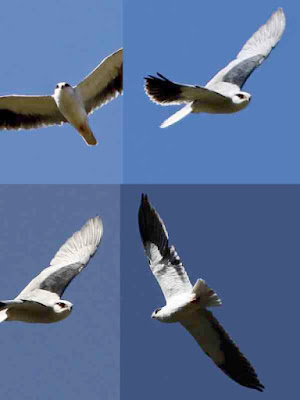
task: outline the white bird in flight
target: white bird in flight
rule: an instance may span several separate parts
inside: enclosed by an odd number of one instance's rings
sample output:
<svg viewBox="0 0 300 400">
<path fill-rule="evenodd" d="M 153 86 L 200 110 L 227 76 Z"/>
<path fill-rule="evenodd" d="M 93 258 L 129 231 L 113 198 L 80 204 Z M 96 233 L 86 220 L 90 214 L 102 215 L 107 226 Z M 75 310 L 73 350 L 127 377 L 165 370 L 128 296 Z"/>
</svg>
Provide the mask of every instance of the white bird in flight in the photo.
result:
<svg viewBox="0 0 300 400">
<path fill-rule="evenodd" d="M 139 210 L 139 226 L 141 237 L 151 270 L 160 285 L 166 301 L 166 306 L 157 309 L 152 313 L 152 317 L 162 322 L 180 322 L 196 340 L 203 350 L 224 373 L 239 384 L 262 392 L 264 387 L 260 382 L 254 369 L 213 315 L 206 307 L 221 306 L 221 301 L 217 294 L 202 279 L 198 279 L 193 287 L 174 246 L 169 247 L 168 234 L 165 226 L 159 215 L 149 202 L 146 195 L 142 195 L 141 204 Z"/>
<path fill-rule="evenodd" d="M 14 300 L 6 300 L 0 301 L 0 322 L 7 321 L 20 321 L 32 323 L 50 323 L 59 321 L 65 319 L 71 312 L 73 307 L 72 303 L 66 300 L 62 300 L 61 297 L 69 284 L 82 270 L 88 263 L 90 259 L 95 253 L 100 242 L 103 232 L 103 224 L 99 216 L 88 220 L 86 224 L 82 227 L 80 231 L 74 233 L 58 251 L 50 263 L 50 266 L 46 268 L 28 284 Z"/>
<path fill-rule="evenodd" d="M 169 80 L 157 72 L 158 77 L 152 76 L 145 77 L 145 90 L 150 99 L 154 102 L 163 106 L 168 105 L 186 104 L 185 106 L 162 123 L 160 127 L 165 128 L 177 122 L 186 116 L 191 113 L 199 113 L 203 112 L 215 114 L 224 114 L 237 112 L 245 108 L 249 103 L 251 98 L 250 94 L 241 90 L 244 84 L 253 71 L 264 61 L 279 41 L 284 31 L 286 22 L 283 10 L 280 7 L 269 19 L 245 44 L 237 56 L 235 60 L 231 61 L 225 68 L 220 71 L 207 83 L 205 87 L 179 84 Z"/>
<path fill-rule="evenodd" d="M 0 97 L 0 129 L 7 130 L 14 130 L 38 128 L 43 126 L 58 125 L 68 122 L 76 129 L 88 145 L 96 145 L 97 141 L 89 125 L 88 119 L 88 115 L 98 108 L 110 101 L 123 92 L 122 76 L 123 52 L 121 49 L 107 57 L 86 77 L 78 85 L 73 87 L 64 82 L 57 84 L 53 95 L 43 96 L 30 96 L 12 95 Z"/>
</svg>

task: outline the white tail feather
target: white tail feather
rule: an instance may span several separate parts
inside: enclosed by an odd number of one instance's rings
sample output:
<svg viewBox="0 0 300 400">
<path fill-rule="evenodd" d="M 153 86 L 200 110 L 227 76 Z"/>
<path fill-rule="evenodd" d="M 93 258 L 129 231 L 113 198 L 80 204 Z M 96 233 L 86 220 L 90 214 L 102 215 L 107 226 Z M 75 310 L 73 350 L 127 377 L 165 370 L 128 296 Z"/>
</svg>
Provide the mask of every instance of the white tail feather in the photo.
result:
<svg viewBox="0 0 300 400">
<path fill-rule="evenodd" d="M 7 309 L 7 308 L 0 311 L 0 323 L 6 320 L 7 318 Z"/>
<path fill-rule="evenodd" d="M 85 123 L 77 127 L 75 125 L 75 127 L 78 131 L 86 143 L 86 144 L 90 146 L 94 146 L 97 145 L 97 141 L 89 125 L 87 120 Z"/>
<path fill-rule="evenodd" d="M 201 306 L 206 307 L 219 306 L 223 303 L 222 302 L 218 295 L 216 294 L 214 290 L 209 287 L 208 286 L 203 279 L 198 279 L 195 284 L 192 290 L 192 293 L 195 293 L 197 297 L 200 301 Z"/>
<path fill-rule="evenodd" d="M 160 125 L 161 128 L 165 128 L 177 122 L 192 112 L 192 109 L 191 104 L 193 103 L 189 103 L 184 107 L 174 114 L 172 115 Z"/>
</svg>

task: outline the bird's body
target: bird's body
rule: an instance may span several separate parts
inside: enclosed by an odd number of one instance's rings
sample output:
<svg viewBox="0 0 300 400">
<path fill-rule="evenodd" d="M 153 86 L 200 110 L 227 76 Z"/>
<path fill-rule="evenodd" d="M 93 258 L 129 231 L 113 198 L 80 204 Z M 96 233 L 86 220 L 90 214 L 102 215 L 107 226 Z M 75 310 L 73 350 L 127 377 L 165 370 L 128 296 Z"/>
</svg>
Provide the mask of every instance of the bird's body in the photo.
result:
<svg viewBox="0 0 300 400">
<path fill-rule="evenodd" d="M 157 73 L 158 77 L 150 75 L 145 80 L 145 90 L 150 99 L 154 102 L 161 105 L 166 105 L 187 104 L 180 110 L 174 114 L 161 124 L 162 128 L 172 125 L 191 113 L 231 114 L 240 111 L 248 106 L 251 99 L 251 95 L 241 90 L 247 79 L 258 66 L 267 58 L 271 51 L 279 41 L 285 29 L 285 16 L 282 9 L 278 9 L 269 19 L 245 44 L 235 59 L 213 77 L 204 87 L 179 84 L 171 81 L 161 74 Z"/>
<path fill-rule="evenodd" d="M 66 83 L 59 83 L 56 88 L 53 97 L 59 110 L 64 117 L 81 135 L 84 139 L 88 145 L 96 145 L 97 141 L 89 125 L 87 113 L 84 106 L 83 101 L 78 89 L 72 87 Z"/>
<path fill-rule="evenodd" d="M 192 313 L 199 309 L 199 305 L 195 302 L 197 301 L 195 293 L 185 293 L 177 296 L 172 299 L 172 302 L 167 303 L 164 307 L 158 309 L 159 311 L 155 310 L 153 314 L 152 313 L 152 318 L 160 320 L 162 322 L 172 323 L 173 322 L 180 322 L 187 314 Z"/>
<path fill-rule="evenodd" d="M 122 48 L 106 58 L 86 77 L 76 86 L 73 87 L 65 82 L 57 84 L 56 88 L 52 96 L 25 96 L 13 95 L 0 97 L 0 129 L 11 130 L 30 129 L 53 125 L 59 125 L 68 122 L 77 130 L 88 145 L 96 145 L 97 141 L 89 125 L 88 119 L 88 115 L 98 108 L 110 101 L 123 92 L 122 74 L 123 58 Z"/>
<path fill-rule="evenodd" d="M 15 301 L 4 301 L 0 303 L 0 309 L 2 304 L 6 308 L 6 312 L 2 314 L 6 316 L 5 321 L 18 321 L 30 323 L 51 323 L 60 321 L 66 318 L 71 313 L 73 305 L 69 302 L 65 301 L 61 302 L 61 305 L 57 305 L 57 298 L 55 303 L 53 298 L 53 302 L 49 301 L 45 304 L 39 303 L 35 301 L 28 301 L 20 300 L 19 302 Z"/>
<path fill-rule="evenodd" d="M 100 217 L 90 218 L 80 231 L 74 233 L 59 250 L 50 263 L 50 266 L 46 268 L 29 283 L 19 294 L 14 300 L 6 300 L 0 301 L 0 322 L 7 321 L 19 321 L 31 323 L 53 323 L 64 319 L 71 313 L 73 305 L 70 301 L 62 300 L 61 297 L 67 287 L 70 283 L 83 269 L 88 263 L 90 259 L 95 253 L 102 237 L 103 227 Z"/>
<path fill-rule="evenodd" d="M 221 305 L 221 300 L 214 290 L 209 287 L 203 279 L 198 279 L 193 287 L 174 246 L 169 246 L 167 230 L 160 216 L 149 202 L 147 196 L 143 195 L 139 211 L 139 224 L 140 232 L 145 251 L 149 261 L 150 269 L 160 285 L 166 301 L 166 305 L 155 310 L 152 314 L 152 318 L 162 322 L 171 323 L 179 322 L 195 339 L 203 350 L 224 373 L 241 385 L 263 392 L 264 387 L 260 382 L 254 369 L 213 315 L 207 308 Z"/>
</svg>

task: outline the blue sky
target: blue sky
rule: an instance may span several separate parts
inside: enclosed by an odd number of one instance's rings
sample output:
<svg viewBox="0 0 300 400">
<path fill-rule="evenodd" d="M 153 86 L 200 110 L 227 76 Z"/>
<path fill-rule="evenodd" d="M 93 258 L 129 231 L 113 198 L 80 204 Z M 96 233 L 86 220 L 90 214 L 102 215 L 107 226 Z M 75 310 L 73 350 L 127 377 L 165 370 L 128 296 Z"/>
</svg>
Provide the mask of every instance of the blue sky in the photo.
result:
<svg viewBox="0 0 300 400">
<path fill-rule="evenodd" d="M 124 182 L 129 183 L 300 183 L 300 141 L 298 115 L 299 105 L 297 79 L 300 67 L 298 47 L 300 23 L 300 7 L 298 2 L 272 0 L 244 2 L 231 0 L 224 2 L 217 1 L 201 2 L 195 0 L 180 2 L 166 1 L 136 2 L 124 0 L 124 18 L 125 22 L 124 41 L 126 46 L 125 61 L 125 82 L 126 100 L 124 106 Z M 283 7 L 287 20 L 287 27 L 281 41 L 261 67 L 257 69 L 245 84 L 244 89 L 252 94 L 251 104 L 244 110 L 233 115 L 211 115 L 205 114 L 191 115 L 167 129 L 159 129 L 161 123 L 180 107 L 162 107 L 150 102 L 143 89 L 143 77 L 158 72 L 177 82 L 204 85 L 234 58 L 244 44 L 278 7 Z"/>
<path fill-rule="evenodd" d="M 297 393 L 298 377 L 297 361 L 299 334 L 298 312 L 299 300 L 299 260 L 300 186 L 203 185 L 169 186 L 138 185 L 122 187 L 121 250 L 122 269 L 121 292 L 122 313 L 121 318 L 121 392 L 124 399 L 135 398 L 137 393 L 142 393 L 145 400 L 156 398 L 164 399 L 209 398 L 252 399 L 261 395 L 265 399 L 282 399 L 288 393 Z M 162 293 L 148 266 L 138 231 L 137 215 L 142 191 L 146 194 L 165 222 L 169 234 L 170 244 L 174 245 L 184 264 L 192 282 L 202 277 L 216 291 L 223 301 L 222 307 L 210 309 L 253 365 L 266 388 L 264 395 L 236 384 L 214 365 L 184 328 L 176 324 L 164 324 L 150 318 L 153 310 L 165 304 Z"/>
<path fill-rule="evenodd" d="M 91 217 L 99 215 L 103 218 L 104 234 L 97 252 L 85 270 L 73 280 L 62 297 L 74 304 L 73 311 L 67 319 L 53 324 L 28 324 L 16 322 L 1 323 L 1 355 L 2 363 L 0 396 L 4 399 L 68 399 L 77 398 L 115 400 L 119 398 L 120 352 L 119 354 L 120 332 L 119 322 L 120 312 L 119 223 L 119 187 L 110 185 L 33 185 L 0 185 L 0 218 L 1 222 L 0 247 L 1 282 L 0 283 L 1 300 L 14 298 L 34 276 L 47 266 L 61 245 Z"/>
<path fill-rule="evenodd" d="M 151 320 L 152 311 L 165 303 L 160 288 L 149 270 L 138 232 L 137 215 L 141 193 L 145 192 L 166 223 L 170 237 L 186 267 L 192 282 L 201 276 L 220 296 L 224 305 L 213 312 L 253 365 L 266 389 L 263 398 L 276 400 L 297 389 L 297 370 L 298 312 L 300 193 L 299 186 L 205 185 L 168 185 L 195 183 L 300 183 L 300 140 L 297 115 L 299 106 L 297 80 L 299 69 L 300 6 L 295 2 L 285 0 L 206 2 L 195 1 L 175 2 L 170 0 L 145 2 L 124 0 L 50 1 L 3 2 L 0 18 L 1 69 L 1 95 L 18 94 L 52 94 L 56 83 L 64 80 L 74 86 L 96 67 L 102 59 L 123 45 L 122 31 L 124 26 L 125 64 L 125 96 L 110 103 L 90 116 L 90 124 L 99 142 L 95 148 L 88 147 L 70 125 L 27 131 L 0 131 L 0 260 L 2 276 L 0 284 L 1 299 L 13 298 L 42 268 L 46 267 L 59 247 L 92 216 L 100 214 L 104 222 L 104 234 L 101 246 L 88 267 L 68 288 L 63 297 L 74 303 L 73 313 L 65 321 L 47 326 L 16 323 L 1 323 L 2 355 L 1 386 L 0 393 L 4 399 L 33 399 L 38 393 L 44 398 L 78 398 L 115 400 L 120 397 L 120 339 L 122 357 L 121 390 L 123 399 L 135 399 L 141 392 L 144 400 L 156 398 L 181 399 L 187 396 L 216 398 L 225 395 L 232 399 L 249 399 L 258 394 L 235 383 L 217 369 L 183 328 Z M 251 104 L 242 112 L 232 115 L 192 115 L 166 130 L 159 129 L 159 124 L 180 108 L 156 106 L 144 93 L 142 77 L 159 72 L 177 82 L 203 85 L 232 60 L 250 37 L 280 5 L 285 10 L 287 27 L 280 43 L 263 65 L 254 72 L 244 87 L 252 96 Z M 74 185 L 81 183 L 116 184 L 144 183 L 136 186 Z M 120 206 L 122 213 L 122 246 L 120 266 Z M 7 183 L 40 183 L 44 185 L 2 185 Z M 122 288 L 120 326 L 120 283 Z M 146 183 L 167 184 L 151 186 Z"/>
<path fill-rule="evenodd" d="M 55 0 L 48 2 L 33 0 L 26 2 L 17 0 L 2 3 L 0 19 L 0 39 L 2 58 L 0 71 L 1 83 L 0 95 L 19 94 L 52 94 L 57 83 L 64 80 L 74 86 L 87 75 L 107 56 L 122 46 L 122 17 L 120 0 L 101 1 L 95 0 L 66 2 L 62 0 Z M 28 131 L 0 131 L 0 183 L 120 183 L 121 175 L 121 110 L 122 98 L 118 99 L 95 111 L 89 118 L 91 127 L 100 143 L 94 148 L 88 147 L 76 131 L 69 124 Z"/>
</svg>

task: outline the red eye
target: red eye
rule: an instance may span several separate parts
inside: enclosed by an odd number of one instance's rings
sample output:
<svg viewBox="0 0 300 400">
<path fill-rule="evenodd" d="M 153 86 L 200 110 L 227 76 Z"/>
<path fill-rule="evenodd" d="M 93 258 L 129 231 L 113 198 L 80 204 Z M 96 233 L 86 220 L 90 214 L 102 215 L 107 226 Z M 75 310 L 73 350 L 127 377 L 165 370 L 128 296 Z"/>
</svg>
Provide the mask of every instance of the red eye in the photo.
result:
<svg viewBox="0 0 300 400">
<path fill-rule="evenodd" d="M 65 308 L 66 305 L 64 303 L 60 302 L 58 302 L 57 305 L 58 305 L 62 308 Z"/>
<path fill-rule="evenodd" d="M 246 97 L 242 94 L 237 94 L 237 95 L 240 99 L 244 99 Z"/>
</svg>

